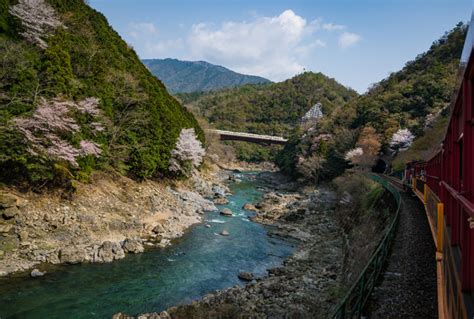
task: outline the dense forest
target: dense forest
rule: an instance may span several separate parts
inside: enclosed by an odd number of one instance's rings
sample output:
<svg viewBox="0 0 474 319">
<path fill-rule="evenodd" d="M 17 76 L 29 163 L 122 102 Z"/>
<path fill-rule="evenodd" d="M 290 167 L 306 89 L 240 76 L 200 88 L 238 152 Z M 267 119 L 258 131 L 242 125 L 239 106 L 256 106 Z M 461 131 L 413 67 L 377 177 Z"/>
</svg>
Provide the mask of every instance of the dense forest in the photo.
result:
<svg viewBox="0 0 474 319">
<path fill-rule="evenodd" d="M 205 117 L 214 128 L 221 129 L 282 136 L 289 136 L 292 131 L 309 109 L 317 103 L 321 103 L 323 114 L 330 115 L 334 110 L 357 96 L 356 92 L 343 86 L 336 81 L 320 73 L 306 72 L 283 82 L 277 83 L 254 85 L 246 85 L 238 88 L 228 89 L 208 94 L 194 93 L 177 95 L 197 116 Z M 234 143 L 239 160 L 257 161 L 273 159 L 275 149 L 242 143 Z"/>
<path fill-rule="evenodd" d="M 205 136 L 193 116 L 176 99 L 169 95 L 161 82 L 142 64 L 134 50 L 111 28 L 103 15 L 89 7 L 84 0 L 49 0 L 30 5 L 27 1 L 0 0 L 0 54 L 2 58 L 0 72 L 0 182 L 24 182 L 28 184 L 42 184 L 60 179 L 86 179 L 92 170 L 110 168 L 122 173 L 141 178 L 167 174 L 171 154 L 182 128 L 194 128 L 202 142 Z"/>
<path fill-rule="evenodd" d="M 402 166 L 404 161 L 426 157 L 430 153 L 430 149 L 438 147 L 446 127 L 448 110 L 455 83 L 461 53 L 466 32 L 466 25 L 459 23 L 456 27 L 433 43 L 428 51 L 417 56 L 415 60 L 407 62 L 403 69 L 374 85 L 364 94 L 341 106 L 325 118 L 308 129 L 299 128 L 293 132 L 293 137 L 276 159 L 281 169 L 290 174 L 315 179 L 331 178 L 339 174 L 352 165 L 365 166 L 365 169 L 370 169 L 377 157 L 382 156 L 390 161 L 396 156 L 396 168 Z M 416 138 L 409 150 L 395 147 L 403 135 L 410 140 Z"/>
<path fill-rule="evenodd" d="M 152 73 L 162 81 L 171 93 L 184 93 L 214 91 L 226 88 L 230 88 L 247 84 L 269 83 L 269 80 L 261 77 L 237 73 L 222 66 L 216 65 L 202 61 L 184 61 L 168 58 L 166 59 L 145 59 L 141 61 L 149 68 Z"/>
<path fill-rule="evenodd" d="M 430 49 L 426 52 L 417 56 L 415 60 L 408 62 L 402 70 L 392 74 L 387 78 L 374 85 L 368 92 L 355 101 L 357 114 L 354 121 L 353 126 L 371 125 L 384 135 L 384 142 L 388 141 L 396 130 L 401 127 L 410 129 L 417 136 L 421 136 L 425 127 L 431 124 L 436 116 L 443 116 L 447 113 L 438 114 L 449 105 L 452 95 L 467 27 L 460 22 L 455 28 L 433 43 Z"/>
</svg>

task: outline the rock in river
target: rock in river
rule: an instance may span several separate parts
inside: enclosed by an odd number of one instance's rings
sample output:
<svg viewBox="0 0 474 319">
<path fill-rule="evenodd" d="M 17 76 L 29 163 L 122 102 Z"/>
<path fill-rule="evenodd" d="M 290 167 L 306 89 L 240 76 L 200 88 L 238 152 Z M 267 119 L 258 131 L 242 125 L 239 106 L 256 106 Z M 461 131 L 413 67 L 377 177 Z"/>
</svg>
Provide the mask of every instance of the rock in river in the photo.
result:
<svg viewBox="0 0 474 319">
<path fill-rule="evenodd" d="M 249 272 L 241 272 L 238 274 L 238 278 L 245 281 L 252 281 L 254 278 L 253 274 Z"/>
<path fill-rule="evenodd" d="M 242 208 L 246 210 L 252 211 L 256 211 L 259 210 L 255 207 L 256 206 L 250 203 L 246 203 Z"/>
<path fill-rule="evenodd" d="M 220 233 L 220 235 L 225 236 L 229 236 L 230 235 L 228 231 L 224 230 Z"/>
<path fill-rule="evenodd" d="M 41 272 L 41 271 L 37 269 L 33 269 L 30 274 L 30 275 L 32 278 L 44 276 L 46 272 Z"/>
<path fill-rule="evenodd" d="M 233 215 L 232 211 L 231 210 L 227 208 L 223 208 L 220 212 L 220 216 L 221 215 L 229 217 L 232 217 Z"/>
<path fill-rule="evenodd" d="M 213 200 L 215 204 L 222 205 L 228 204 L 229 202 L 229 200 L 227 198 L 223 197 L 218 197 Z"/>
</svg>

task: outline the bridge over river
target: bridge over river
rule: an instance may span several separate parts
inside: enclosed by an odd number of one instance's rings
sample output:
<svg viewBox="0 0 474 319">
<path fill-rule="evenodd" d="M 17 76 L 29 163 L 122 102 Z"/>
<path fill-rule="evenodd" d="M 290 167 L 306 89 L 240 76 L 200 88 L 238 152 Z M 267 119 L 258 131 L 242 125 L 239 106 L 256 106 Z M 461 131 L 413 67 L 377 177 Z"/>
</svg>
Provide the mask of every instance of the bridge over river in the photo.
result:
<svg viewBox="0 0 474 319">
<path fill-rule="evenodd" d="M 264 135 L 248 133 L 228 131 L 224 130 L 207 130 L 210 132 L 219 135 L 221 140 L 226 140 L 243 141 L 256 143 L 267 144 L 282 144 L 280 145 L 286 144 L 288 140 L 282 137 L 278 136 Z"/>
</svg>

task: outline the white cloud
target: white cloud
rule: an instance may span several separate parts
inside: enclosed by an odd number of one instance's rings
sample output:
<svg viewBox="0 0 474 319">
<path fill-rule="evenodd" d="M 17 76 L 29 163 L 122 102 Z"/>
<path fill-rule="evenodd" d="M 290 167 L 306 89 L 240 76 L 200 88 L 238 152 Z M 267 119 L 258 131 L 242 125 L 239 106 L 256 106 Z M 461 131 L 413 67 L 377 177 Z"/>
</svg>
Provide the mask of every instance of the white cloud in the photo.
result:
<svg viewBox="0 0 474 319">
<path fill-rule="evenodd" d="M 341 25 L 332 23 L 324 23 L 321 28 L 327 31 L 338 31 L 346 29 L 346 27 L 345 25 Z"/>
<path fill-rule="evenodd" d="M 217 28 L 212 25 L 203 23 L 194 25 L 188 38 L 188 44 L 191 51 L 190 58 L 206 60 L 225 65 L 240 72 L 262 75 L 275 80 L 281 80 L 302 71 L 304 67 L 299 58 L 301 54 L 307 55 L 309 51 L 317 47 L 324 47 L 325 43 L 320 40 L 312 39 L 313 31 L 305 19 L 297 15 L 291 10 L 287 10 L 275 17 L 256 17 L 250 22 L 226 22 Z"/>
<path fill-rule="evenodd" d="M 260 16 L 255 13 L 249 14 L 249 21 L 227 21 L 220 24 L 204 23 L 196 23 L 186 30 L 187 26 L 183 25 L 176 26 L 182 29 L 181 35 L 172 37 L 162 33 L 153 23 L 147 22 L 134 23 L 129 25 L 127 30 L 132 44 L 143 58 L 155 58 L 172 57 L 187 60 L 204 60 L 211 63 L 223 65 L 238 72 L 263 76 L 275 81 L 283 80 L 303 71 L 308 65 L 313 63 L 315 56 L 322 50 L 330 50 L 337 39 L 340 47 L 345 48 L 355 44 L 360 40 L 360 35 L 343 31 L 347 29 L 345 25 L 332 23 L 323 23 L 322 17 L 309 21 L 290 10 L 286 10 L 275 16 Z"/>
<path fill-rule="evenodd" d="M 361 40 L 361 36 L 355 33 L 347 32 L 345 32 L 341 34 L 338 40 L 338 46 L 344 49 L 352 46 L 356 44 Z"/>
<path fill-rule="evenodd" d="M 157 58 L 168 57 L 170 52 L 176 52 L 184 48 L 183 39 L 179 38 L 171 39 L 163 39 L 157 27 L 153 23 L 147 22 L 139 22 L 137 23 L 132 23 L 128 25 L 128 34 L 131 38 L 133 46 L 137 48 L 144 57 L 150 57 Z"/>
<path fill-rule="evenodd" d="M 184 48 L 184 44 L 182 38 L 175 38 L 177 39 L 166 40 L 160 41 L 155 43 L 149 42 L 145 44 L 144 48 L 146 56 L 157 58 L 169 57 L 169 52 L 171 52 L 182 49 Z"/>
<path fill-rule="evenodd" d="M 137 39 L 144 38 L 152 36 L 156 36 L 158 35 L 158 31 L 154 24 L 153 23 L 145 22 L 142 22 L 138 23 L 131 23 L 129 26 L 129 34 L 132 38 Z"/>
</svg>

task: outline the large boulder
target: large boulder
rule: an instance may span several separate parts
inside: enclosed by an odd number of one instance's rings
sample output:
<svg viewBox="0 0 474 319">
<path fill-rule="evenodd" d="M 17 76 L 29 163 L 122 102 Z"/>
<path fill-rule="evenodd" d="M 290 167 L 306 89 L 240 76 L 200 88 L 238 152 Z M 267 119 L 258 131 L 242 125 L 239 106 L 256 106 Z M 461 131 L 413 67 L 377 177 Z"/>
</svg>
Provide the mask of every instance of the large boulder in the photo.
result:
<svg viewBox="0 0 474 319">
<path fill-rule="evenodd" d="M 252 281 L 254 278 L 253 274 L 250 272 L 241 272 L 238 274 L 238 278 L 244 281 Z"/>
<path fill-rule="evenodd" d="M 87 253 L 85 249 L 81 247 L 72 246 L 68 246 L 64 248 L 62 248 L 59 252 L 59 259 L 61 263 L 74 264 L 83 263 L 86 259 Z"/>
<path fill-rule="evenodd" d="M 217 185 L 212 187 L 212 192 L 213 192 L 215 197 L 225 197 L 226 193 L 226 190 L 222 187 Z"/>
<path fill-rule="evenodd" d="M 140 253 L 144 251 L 144 248 L 140 240 L 134 239 L 126 239 L 123 244 L 122 246 L 124 251 L 128 253 Z"/>
<path fill-rule="evenodd" d="M 7 220 L 13 218 L 19 213 L 19 209 L 16 207 L 8 207 L 10 208 L 6 208 L 2 210 L 1 211 L 2 217 Z"/>
<path fill-rule="evenodd" d="M 0 233 L 9 233 L 10 231 L 13 227 L 13 225 L 9 224 L 0 224 Z"/>
<path fill-rule="evenodd" d="M 152 230 L 153 233 L 156 234 L 160 234 L 165 232 L 164 226 L 161 224 L 157 224 Z"/>
<path fill-rule="evenodd" d="M 115 260 L 121 259 L 125 257 L 125 253 L 122 247 L 119 242 L 104 241 L 101 247 L 99 248 L 97 256 L 98 258 L 97 262 L 111 262 Z"/>
<path fill-rule="evenodd" d="M 30 274 L 31 277 L 34 278 L 44 276 L 46 272 L 41 272 L 41 271 L 37 269 L 33 269 Z"/>
<path fill-rule="evenodd" d="M 11 194 L 4 193 L 0 193 L 0 208 L 3 209 L 4 209 L 17 206 L 19 201 L 18 197 L 15 196 Z"/>
</svg>

